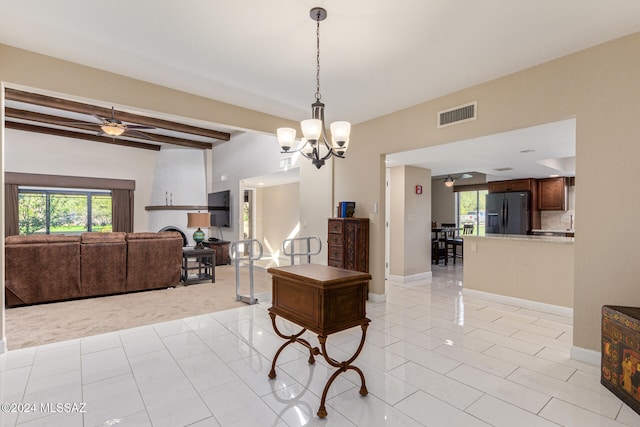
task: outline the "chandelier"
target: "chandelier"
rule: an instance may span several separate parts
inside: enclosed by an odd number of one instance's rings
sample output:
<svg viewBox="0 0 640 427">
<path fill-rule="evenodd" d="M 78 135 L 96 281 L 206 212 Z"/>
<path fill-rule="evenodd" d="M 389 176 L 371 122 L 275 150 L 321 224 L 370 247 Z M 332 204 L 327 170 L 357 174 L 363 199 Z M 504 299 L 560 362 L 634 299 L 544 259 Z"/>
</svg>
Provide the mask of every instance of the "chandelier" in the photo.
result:
<svg viewBox="0 0 640 427">
<path fill-rule="evenodd" d="M 311 161 L 319 169 L 324 165 L 326 160 L 332 156 L 343 158 L 348 147 L 351 124 L 345 121 L 337 121 L 330 124 L 331 135 L 331 142 L 330 144 L 326 134 L 324 118 L 324 105 L 321 101 L 320 86 L 320 22 L 327 18 L 327 11 L 323 8 L 315 7 L 310 10 L 310 16 L 316 23 L 316 86 L 315 101 L 312 105 L 312 118 L 301 121 L 301 128 L 304 136 L 301 146 L 295 150 L 291 150 L 295 142 L 296 130 L 292 128 L 277 128 L 277 137 L 283 153 L 298 152 Z"/>
</svg>

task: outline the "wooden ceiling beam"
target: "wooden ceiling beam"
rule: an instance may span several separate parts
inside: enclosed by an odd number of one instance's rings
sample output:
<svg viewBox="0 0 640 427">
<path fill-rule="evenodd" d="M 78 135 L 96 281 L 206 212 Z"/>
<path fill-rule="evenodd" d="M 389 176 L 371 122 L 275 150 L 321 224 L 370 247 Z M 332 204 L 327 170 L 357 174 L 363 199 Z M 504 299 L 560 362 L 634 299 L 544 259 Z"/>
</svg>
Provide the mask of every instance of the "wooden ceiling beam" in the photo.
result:
<svg viewBox="0 0 640 427">
<path fill-rule="evenodd" d="M 161 146 L 152 144 L 135 142 L 116 138 L 111 138 L 88 134 L 69 131 L 38 126 L 21 123 L 6 121 L 5 119 L 5 128 L 23 131 L 32 132 L 64 137 L 91 141 L 129 147 L 156 151 L 160 151 Z"/>
<path fill-rule="evenodd" d="M 68 111 L 85 114 L 92 114 L 110 119 L 113 111 L 110 109 L 78 102 L 10 88 L 5 88 L 5 98 L 9 100 L 31 104 Z M 115 110 L 115 114 L 117 119 L 124 122 L 132 123 L 196 135 L 202 136 L 224 141 L 230 141 L 230 133 L 198 127 L 156 118 L 138 115 L 121 111 Z"/>
<path fill-rule="evenodd" d="M 12 119 L 17 119 L 67 127 L 95 132 L 99 132 L 99 123 L 85 123 L 87 124 L 79 123 L 77 120 L 68 118 L 34 112 L 12 108 L 5 108 L 5 117 Z M 150 137 L 150 141 L 201 149 L 212 149 L 212 143 L 182 139 L 168 136 L 151 133 L 144 133 Z M 143 141 L 147 140 L 125 132 L 124 137 Z M 47 129 L 39 127 L 36 126 L 37 129 Z"/>
</svg>

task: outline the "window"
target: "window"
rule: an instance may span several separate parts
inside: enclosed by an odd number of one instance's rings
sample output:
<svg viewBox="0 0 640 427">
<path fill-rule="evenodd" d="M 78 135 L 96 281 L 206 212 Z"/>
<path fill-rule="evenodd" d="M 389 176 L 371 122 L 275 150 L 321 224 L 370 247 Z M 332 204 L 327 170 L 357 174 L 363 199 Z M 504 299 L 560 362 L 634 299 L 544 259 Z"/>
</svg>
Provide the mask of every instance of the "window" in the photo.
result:
<svg viewBox="0 0 640 427">
<path fill-rule="evenodd" d="M 88 231 L 112 232 L 112 202 L 111 191 L 45 189 L 20 187 L 18 193 L 19 235 L 42 234 L 77 234 Z"/>
<path fill-rule="evenodd" d="M 459 226 L 462 227 L 466 224 L 473 224 L 474 226 L 473 234 L 483 236 L 485 235 L 485 230 L 486 196 L 488 192 L 487 190 L 481 190 L 479 191 L 461 191 L 457 192 L 457 206 L 458 210 Z"/>
</svg>

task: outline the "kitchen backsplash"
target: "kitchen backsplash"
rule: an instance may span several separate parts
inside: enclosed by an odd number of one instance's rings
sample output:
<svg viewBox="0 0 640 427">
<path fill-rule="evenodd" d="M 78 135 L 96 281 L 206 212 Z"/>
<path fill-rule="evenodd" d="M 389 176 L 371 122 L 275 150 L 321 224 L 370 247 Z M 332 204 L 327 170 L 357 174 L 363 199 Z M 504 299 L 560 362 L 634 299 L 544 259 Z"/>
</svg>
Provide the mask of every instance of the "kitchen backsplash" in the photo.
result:
<svg viewBox="0 0 640 427">
<path fill-rule="evenodd" d="M 575 210 L 569 210 L 565 211 L 541 211 L 541 229 L 546 230 L 561 230 L 574 229 L 575 225 Z"/>
</svg>

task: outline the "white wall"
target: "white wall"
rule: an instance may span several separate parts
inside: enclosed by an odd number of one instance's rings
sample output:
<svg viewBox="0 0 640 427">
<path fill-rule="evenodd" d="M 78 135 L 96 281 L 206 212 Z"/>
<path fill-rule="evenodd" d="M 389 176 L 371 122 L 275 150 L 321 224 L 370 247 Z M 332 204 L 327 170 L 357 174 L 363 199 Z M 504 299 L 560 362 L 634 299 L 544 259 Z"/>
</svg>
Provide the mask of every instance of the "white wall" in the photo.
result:
<svg viewBox="0 0 640 427">
<path fill-rule="evenodd" d="M 222 229 L 224 240 L 233 241 L 241 240 L 240 231 L 242 224 L 241 209 L 243 193 L 241 187 L 240 181 L 246 178 L 274 173 L 280 170 L 280 147 L 275 137 L 256 133 L 245 133 L 238 135 L 234 135 L 230 141 L 214 147 L 212 151 L 211 182 L 211 191 L 230 190 L 231 218 L 231 227 Z"/>
<path fill-rule="evenodd" d="M 270 254 L 275 258 L 283 257 L 282 252 L 282 246 L 285 239 L 299 237 L 300 217 L 300 205 L 299 188 L 300 186 L 298 182 L 287 184 L 274 186 L 258 189 L 260 203 L 256 210 L 259 215 L 258 219 L 261 223 L 256 238 L 262 241 L 264 246 L 265 256 Z"/>
<path fill-rule="evenodd" d="M 151 198 L 152 181 L 159 152 L 113 145 L 13 130 L 5 130 L 5 172 L 14 172 L 105 178 L 134 180 L 136 184 L 134 195 L 134 231 L 149 231 L 148 216 L 145 206 L 150 204 Z"/>
</svg>

